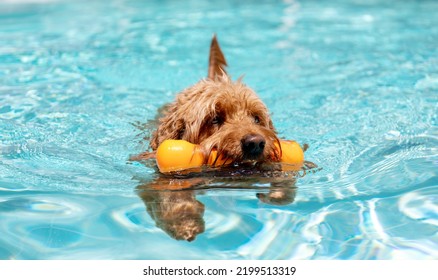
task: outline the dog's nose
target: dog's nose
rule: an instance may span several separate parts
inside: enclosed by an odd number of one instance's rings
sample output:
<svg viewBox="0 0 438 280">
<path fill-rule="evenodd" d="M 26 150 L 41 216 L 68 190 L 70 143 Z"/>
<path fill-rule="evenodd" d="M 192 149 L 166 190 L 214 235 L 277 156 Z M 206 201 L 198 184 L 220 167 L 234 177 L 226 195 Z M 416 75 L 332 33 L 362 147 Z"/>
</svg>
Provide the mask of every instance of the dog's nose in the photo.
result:
<svg viewBox="0 0 438 280">
<path fill-rule="evenodd" d="M 246 159 L 255 159 L 262 154 L 266 143 L 265 139 L 262 135 L 258 134 L 247 134 L 249 135 L 245 135 L 242 139 L 242 148 L 245 160 Z"/>
</svg>

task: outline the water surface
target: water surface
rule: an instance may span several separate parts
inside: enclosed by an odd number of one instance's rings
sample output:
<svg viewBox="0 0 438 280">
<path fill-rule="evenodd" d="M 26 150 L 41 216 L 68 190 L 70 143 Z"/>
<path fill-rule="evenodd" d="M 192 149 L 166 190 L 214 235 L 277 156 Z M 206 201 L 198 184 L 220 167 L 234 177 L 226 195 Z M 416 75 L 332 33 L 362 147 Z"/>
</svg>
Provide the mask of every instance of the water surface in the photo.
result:
<svg viewBox="0 0 438 280">
<path fill-rule="evenodd" d="M 438 22 L 436 1 L 258 1 L 254 3 L 246 1 L 110 1 L 9 1 L 0 3 L 0 233 L 0 259 L 438 259 L 438 130 L 437 126 L 438 98 Z M 227 186 L 173 192 L 172 196 L 192 204 L 195 214 L 187 218 L 193 226 L 204 226 L 193 242 L 177 241 L 164 231 L 147 210 L 147 204 L 159 207 L 156 196 L 141 197 L 139 190 L 158 176 L 152 167 L 128 161 L 129 156 L 147 150 L 150 130 L 142 125 L 153 120 L 158 109 L 178 92 L 206 75 L 209 41 L 216 32 L 229 63 L 229 73 L 236 79 L 245 73 L 244 81 L 256 91 L 269 108 L 280 137 L 311 145 L 305 156 L 323 169 L 300 178 L 284 192 L 294 195 L 293 203 L 282 205 L 264 203 L 261 197 L 270 191 L 263 180 L 244 179 Z"/>
</svg>

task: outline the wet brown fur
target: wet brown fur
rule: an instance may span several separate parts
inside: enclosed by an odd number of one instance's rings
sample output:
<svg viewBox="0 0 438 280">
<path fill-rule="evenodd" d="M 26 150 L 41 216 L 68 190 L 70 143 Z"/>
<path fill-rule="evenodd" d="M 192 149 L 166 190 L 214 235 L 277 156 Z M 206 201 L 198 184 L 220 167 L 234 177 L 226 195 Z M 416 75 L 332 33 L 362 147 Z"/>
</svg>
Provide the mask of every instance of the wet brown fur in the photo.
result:
<svg viewBox="0 0 438 280">
<path fill-rule="evenodd" d="M 178 94 L 174 102 L 166 106 L 163 117 L 159 119 L 158 129 L 152 134 L 150 146 L 154 152 L 165 139 L 182 139 L 202 146 L 208 154 L 213 148 L 218 150 L 219 154 L 236 162 L 244 161 L 241 143 L 244 136 L 251 134 L 262 135 L 266 142 L 263 153 L 255 160 L 260 161 L 278 161 L 278 153 L 275 149 L 274 143 L 278 141 L 274 127 L 267 108 L 254 91 L 247 86 L 239 79 L 233 82 L 225 71 L 226 61 L 215 36 L 213 38 L 210 49 L 208 78 L 202 80 Z"/>
</svg>

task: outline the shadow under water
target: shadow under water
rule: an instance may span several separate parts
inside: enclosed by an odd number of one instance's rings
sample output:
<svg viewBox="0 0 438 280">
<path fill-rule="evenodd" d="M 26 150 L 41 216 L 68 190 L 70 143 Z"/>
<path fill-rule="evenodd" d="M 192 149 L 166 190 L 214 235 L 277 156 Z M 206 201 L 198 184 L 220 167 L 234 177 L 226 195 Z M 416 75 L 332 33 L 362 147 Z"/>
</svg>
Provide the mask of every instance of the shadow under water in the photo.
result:
<svg viewBox="0 0 438 280">
<path fill-rule="evenodd" d="M 263 203 L 280 206 L 292 204 L 296 196 L 297 189 L 295 185 L 297 178 L 303 177 L 309 172 L 314 172 L 318 170 L 316 165 L 310 162 L 305 162 L 303 167 L 298 171 L 282 171 L 289 169 L 283 164 L 258 164 L 250 166 L 243 166 L 215 168 L 206 167 L 200 172 L 186 171 L 165 175 L 157 172 L 156 178 L 143 182 L 137 186 L 137 193 L 144 203 L 147 211 L 151 218 L 155 221 L 156 225 L 174 239 L 179 240 L 194 241 L 197 235 L 205 232 L 205 223 L 204 219 L 205 205 L 196 199 L 197 191 L 217 188 L 224 189 L 255 189 L 256 197 Z"/>
</svg>

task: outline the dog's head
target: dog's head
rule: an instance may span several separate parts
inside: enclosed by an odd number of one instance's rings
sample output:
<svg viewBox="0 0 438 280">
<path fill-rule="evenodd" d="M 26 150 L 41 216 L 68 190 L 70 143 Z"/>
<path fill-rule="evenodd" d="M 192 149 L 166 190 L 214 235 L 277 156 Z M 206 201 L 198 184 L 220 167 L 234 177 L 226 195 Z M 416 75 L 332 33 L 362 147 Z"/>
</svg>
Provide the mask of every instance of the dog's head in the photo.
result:
<svg viewBox="0 0 438 280">
<path fill-rule="evenodd" d="M 166 139 L 182 139 L 195 144 L 199 144 L 208 152 L 215 149 L 223 158 L 227 158 L 235 162 L 256 161 L 277 161 L 279 156 L 275 146 L 278 139 L 266 106 L 254 92 L 240 81 L 232 82 L 228 76 L 224 75 L 214 80 L 203 80 L 179 94 L 175 102 L 168 107 L 164 118 L 160 120 L 160 125 L 153 137 L 151 144 L 153 148 Z"/>
<path fill-rule="evenodd" d="M 240 79 L 235 82 L 231 81 L 225 70 L 227 63 L 215 35 L 211 41 L 208 78 L 201 81 L 177 95 L 176 101 L 169 105 L 164 112 L 164 118 L 160 119 L 160 125 L 153 135 L 151 141 L 151 146 L 153 150 L 157 149 L 159 144 L 167 139 L 182 139 L 202 146 L 209 154 L 214 148 L 222 158 L 238 163 L 249 161 L 263 162 L 268 161 L 279 161 L 280 153 L 276 147 L 280 145 L 266 106 L 251 89 L 242 83 Z"/>
</svg>

